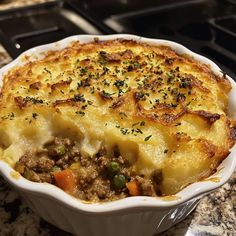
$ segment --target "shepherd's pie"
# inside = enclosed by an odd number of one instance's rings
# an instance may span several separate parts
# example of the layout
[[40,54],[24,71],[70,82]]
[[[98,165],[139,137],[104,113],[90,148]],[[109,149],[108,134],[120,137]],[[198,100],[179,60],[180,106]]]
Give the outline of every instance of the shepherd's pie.
[[83,44],[77,41],[70,46],[62,50],[48,52],[43,59],[28,62],[12,69],[4,77],[0,100],[0,158],[8,163],[23,176],[31,181],[55,184],[72,195],[86,201],[108,201],[136,195],[159,196],[173,195],[186,186],[210,176],[227,156],[235,141],[235,122],[229,118],[227,113],[228,97],[231,86],[225,75],[221,77],[215,75],[209,67],[185,55],[179,55],[169,47],[149,45],[129,40],[118,40],[104,41],[94,40],[94,42]]

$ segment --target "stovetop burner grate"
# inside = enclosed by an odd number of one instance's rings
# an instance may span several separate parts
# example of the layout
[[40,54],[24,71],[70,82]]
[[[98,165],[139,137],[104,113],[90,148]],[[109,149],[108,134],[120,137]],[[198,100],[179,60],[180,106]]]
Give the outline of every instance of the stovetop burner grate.
[[205,55],[217,63],[221,69],[233,77],[235,77],[236,65],[236,1],[232,0],[182,0],[178,1],[170,0],[155,0],[137,1],[133,0],[119,1],[112,1],[104,0],[102,4],[98,1],[86,0],[61,0],[53,3],[30,7],[15,11],[0,14],[0,41],[4,46],[12,57],[14,58],[23,51],[34,46],[59,40],[67,36],[86,33],[91,34],[131,33],[147,37],[158,38],[179,42],[195,52]]
[[42,4],[37,7],[30,7],[18,9],[6,14],[2,13],[0,16],[0,41],[12,57],[14,58],[24,51],[35,46],[56,41],[72,35],[89,33],[92,34],[101,34],[101,32],[78,15],[78,13],[68,3],[60,1],[48,4]]
[[139,1],[128,1],[126,8],[122,4],[118,5],[116,0],[101,6],[95,2],[89,3],[82,0],[78,3],[74,3],[80,13],[98,27],[104,26],[117,33],[130,33],[148,37],[165,39],[178,42],[196,52],[204,55],[210,58],[218,64],[222,69],[233,77],[235,76],[236,69],[236,48],[235,44],[236,40],[236,1],[232,0],[225,1],[221,0],[186,0],[176,1],[172,0],[154,2],[153,0]]

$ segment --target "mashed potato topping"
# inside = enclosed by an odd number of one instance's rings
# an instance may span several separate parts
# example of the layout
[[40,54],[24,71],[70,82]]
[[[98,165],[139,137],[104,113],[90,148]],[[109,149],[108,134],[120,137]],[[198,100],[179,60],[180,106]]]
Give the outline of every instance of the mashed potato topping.
[[[106,149],[106,159],[114,158],[114,149],[119,150],[119,155],[127,164],[125,168],[129,170],[127,179],[127,183],[138,176],[150,180],[154,187],[158,185],[156,194],[165,195],[174,194],[187,185],[200,180],[212,174],[227,155],[234,142],[233,121],[227,116],[228,94],[231,88],[230,83],[225,76],[220,77],[215,75],[208,66],[200,63],[186,55],[179,55],[169,47],[163,46],[153,46],[128,40],[96,41],[84,44],[77,42],[62,50],[49,52],[43,59],[29,62],[22,66],[11,69],[4,79],[0,100],[0,158],[14,167],[21,157],[28,153],[34,154],[44,150],[50,142],[56,138],[63,140],[67,139],[76,144],[67,144],[66,149],[76,146],[79,151],[79,155],[85,158],[93,159],[101,149]],[[157,182],[153,176],[156,172],[160,173]],[[131,191],[130,185],[126,184],[123,190],[127,187]],[[142,188],[141,182],[138,187]]]

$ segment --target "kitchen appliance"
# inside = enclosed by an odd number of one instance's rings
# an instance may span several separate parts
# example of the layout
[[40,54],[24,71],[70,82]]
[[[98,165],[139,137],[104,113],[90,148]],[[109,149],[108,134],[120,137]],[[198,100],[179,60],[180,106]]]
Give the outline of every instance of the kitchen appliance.
[[0,12],[0,40],[13,59],[26,49],[42,44],[56,41],[71,35],[80,34],[97,34],[130,33],[148,37],[164,39],[175,41],[184,45],[194,51],[208,57],[217,63],[221,68],[225,72],[232,76],[234,75],[236,66],[236,48],[235,44],[236,36],[236,1],[232,0],[156,0],[137,1],[131,0],[103,0],[99,1],[93,0],[62,0],[58,1],[52,1],[41,4]]

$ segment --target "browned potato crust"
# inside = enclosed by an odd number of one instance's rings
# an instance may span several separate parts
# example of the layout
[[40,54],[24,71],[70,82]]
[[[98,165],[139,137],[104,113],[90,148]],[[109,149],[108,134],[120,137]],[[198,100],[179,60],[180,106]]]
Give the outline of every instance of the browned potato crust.
[[67,137],[80,143],[80,148],[83,155],[93,156],[103,144],[110,153],[114,146],[118,146],[123,157],[131,163],[133,171],[149,177],[155,169],[161,169],[163,174],[163,180],[161,184],[161,190],[164,195],[174,194],[187,185],[209,176],[227,156],[234,143],[233,121],[227,116],[228,96],[231,86],[227,78],[214,75],[209,66],[203,64],[185,55],[179,55],[169,47],[163,46],[153,46],[128,40],[114,40],[110,41],[96,41],[82,45],[78,41],[63,50],[49,52],[44,59],[28,62],[25,66],[13,68],[4,78],[4,83],[1,91],[0,106],[0,158],[12,165],[28,150],[41,147],[54,136]]

